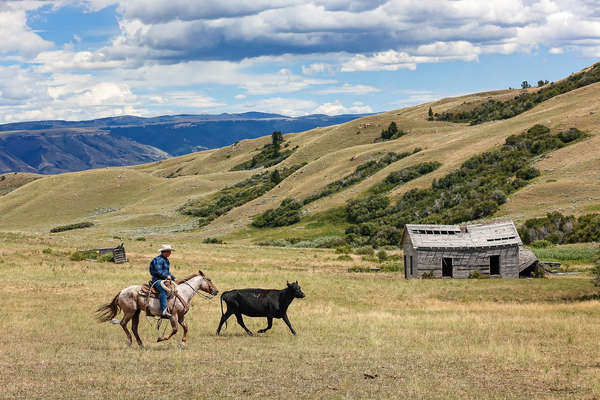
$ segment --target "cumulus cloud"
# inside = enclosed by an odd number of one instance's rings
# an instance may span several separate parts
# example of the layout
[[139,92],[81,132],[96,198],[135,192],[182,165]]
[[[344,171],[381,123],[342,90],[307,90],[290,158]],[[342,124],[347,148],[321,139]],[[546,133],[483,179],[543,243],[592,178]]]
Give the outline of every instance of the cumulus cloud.
[[320,90],[316,93],[321,94],[352,94],[363,95],[381,91],[373,86],[359,84],[355,85],[346,83],[342,85],[335,87],[331,87]]
[[40,7],[44,4],[39,2],[7,1],[9,2],[0,2],[0,42],[0,55],[3,53],[16,53],[26,57],[31,57],[43,50],[51,48],[53,44],[45,40],[27,26],[27,20],[26,11]]
[[[434,51],[439,57],[449,52],[459,59],[473,62],[481,52],[512,52],[538,45],[557,47],[568,45],[579,47],[582,38],[598,42],[600,38],[597,3],[587,0],[500,0],[483,2],[478,0],[429,0],[348,1],[334,0],[258,0],[251,2],[239,0],[208,0],[201,2],[191,2],[183,0],[156,0],[151,3],[141,0],[121,0],[119,8],[122,14],[121,33],[104,52],[111,58],[150,58],[166,62],[176,62],[192,60],[226,60],[237,61],[247,58],[288,54],[322,54],[339,53],[368,55],[385,53],[392,50],[400,54],[419,55],[421,51]],[[411,68],[415,62],[401,63],[395,62],[383,69]],[[322,71],[323,63],[306,67],[306,74]],[[420,62],[433,62],[426,58]]]
[[342,114],[363,114],[372,113],[373,111],[371,107],[359,101],[353,102],[351,106],[345,107],[338,99],[334,102],[325,103],[321,105],[314,109],[312,113],[317,114],[337,115]]

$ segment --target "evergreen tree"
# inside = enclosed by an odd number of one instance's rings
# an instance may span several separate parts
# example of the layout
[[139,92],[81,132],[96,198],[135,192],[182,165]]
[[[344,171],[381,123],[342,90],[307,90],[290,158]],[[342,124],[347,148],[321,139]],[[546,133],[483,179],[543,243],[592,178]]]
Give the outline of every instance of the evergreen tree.
[[433,112],[431,107],[429,107],[428,114],[428,118],[431,122],[434,118],[433,117]]

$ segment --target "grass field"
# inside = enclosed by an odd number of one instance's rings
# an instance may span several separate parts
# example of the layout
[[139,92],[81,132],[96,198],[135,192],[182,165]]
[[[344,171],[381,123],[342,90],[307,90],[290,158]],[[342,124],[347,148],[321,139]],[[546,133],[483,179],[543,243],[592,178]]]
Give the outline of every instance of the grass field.
[[[0,272],[4,278],[4,334],[0,336],[0,381],[3,398],[305,398],[547,399],[600,398],[600,351],[596,337],[600,329],[599,291],[585,274],[532,280],[444,280],[404,281],[402,273],[347,273],[353,261],[340,261],[332,250],[263,248],[240,245],[202,245],[193,235],[182,233],[175,236],[148,236],[145,241],[126,240],[130,263],[120,266],[111,263],[69,262],[68,254],[77,248],[92,247],[99,240],[110,241],[110,237],[99,237],[82,231],[51,235],[0,233]],[[173,241],[179,248],[172,258],[174,274],[184,276],[202,267],[221,291],[238,287],[284,287],[286,280],[298,280],[307,296],[291,304],[289,316],[299,336],[293,337],[282,322],[276,319],[273,330],[263,336],[247,337],[233,319],[220,338],[214,334],[220,315],[219,301],[195,298],[189,315],[190,333],[186,350],[177,349],[181,333],[171,342],[155,344],[156,330],[142,317],[140,332],[147,348],[127,347],[120,326],[96,323],[93,318],[94,309],[111,299],[121,288],[147,280],[147,264],[162,241]],[[264,319],[245,319],[253,332],[265,325]]]

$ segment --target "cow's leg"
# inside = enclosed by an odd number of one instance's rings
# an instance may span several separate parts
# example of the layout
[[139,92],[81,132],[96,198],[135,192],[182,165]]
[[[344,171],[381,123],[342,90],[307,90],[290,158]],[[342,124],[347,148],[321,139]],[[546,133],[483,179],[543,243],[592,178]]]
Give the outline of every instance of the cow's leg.
[[227,312],[224,314],[223,314],[217,330],[215,334],[219,335],[221,330],[222,326],[232,314],[228,309]]
[[143,348],[143,344],[139,336],[138,331],[139,318],[140,314],[140,310],[138,308],[134,314],[132,318],[132,330],[138,345]]
[[253,334],[245,325],[241,313],[235,313],[236,316],[238,324],[245,330],[248,335],[253,336]]
[[124,315],[121,321],[120,320],[120,324],[124,331],[127,337],[127,344],[131,346],[132,342],[132,337],[127,327],[129,320],[133,317],[134,313],[135,312],[130,312],[128,313],[124,313]]
[[172,328],[172,332],[168,335],[157,339],[157,342],[165,341],[168,340],[177,333],[178,329],[177,324],[178,324],[177,319],[178,317],[176,313],[175,315],[173,315],[169,318]]
[[284,314],[282,318],[290,330],[293,335],[296,335],[296,332],[293,328],[287,316],[287,314]]
[[259,333],[264,333],[272,328],[272,324],[273,318],[271,317],[267,317],[267,322],[268,324],[266,328],[256,331]]
[[184,319],[183,315],[179,317],[179,324],[182,326],[183,330],[183,334],[182,341],[180,345],[180,346],[182,349],[184,348],[186,343],[188,330],[188,326]]

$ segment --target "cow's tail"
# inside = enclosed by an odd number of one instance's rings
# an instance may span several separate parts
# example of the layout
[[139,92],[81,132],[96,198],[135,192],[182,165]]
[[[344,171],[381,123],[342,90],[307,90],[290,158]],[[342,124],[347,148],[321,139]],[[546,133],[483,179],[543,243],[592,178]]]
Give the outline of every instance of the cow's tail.
[[113,298],[112,302],[111,302],[100,307],[96,310],[96,317],[99,322],[107,322],[112,320],[119,312],[120,308],[118,303],[118,299],[120,292]]
[[[220,297],[220,303],[222,315],[222,319],[224,315],[223,306],[223,296],[228,292],[223,292]],[[227,329],[227,321],[225,321],[225,329]]]

